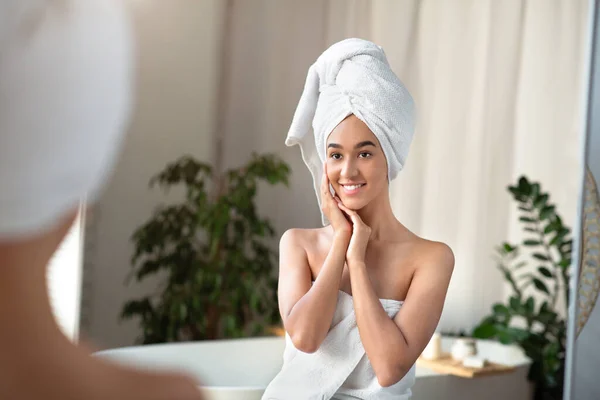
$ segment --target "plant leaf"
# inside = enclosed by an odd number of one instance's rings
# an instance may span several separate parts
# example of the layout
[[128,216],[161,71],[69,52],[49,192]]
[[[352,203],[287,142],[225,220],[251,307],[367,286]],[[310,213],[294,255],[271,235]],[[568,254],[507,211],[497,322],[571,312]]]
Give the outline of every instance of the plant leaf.
[[525,330],[517,328],[507,327],[503,327],[498,329],[496,336],[498,337],[498,341],[503,344],[507,344],[518,343],[522,341],[529,336],[529,332]]
[[533,297],[529,296],[525,304],[525,309],[528,314],[533,314],[535,307],[535,305]]
[[545,206],[541,209],[539,217],[542,220],[544,220],[548,218],[555,213],[555,206]]
[[518,298],[514,296],[511,296],[509,300],[509,304],[511,309],[516,312],[518,313],[520,311],[521,307],[521,306],[520,302]]
[[494,324],[490,323],[484,323],[482,324],[481,324],[475,328],[472,334],[473,337],[478,338],[485,339],[490,338],[496,335],[497,331],[496,327]]
[[515,250],[515,247],[511,245],[510,244],[505,242],[504,244],[503,242],[503,248],[506,253],[509,253]]
[[564,232],[564,231],[556,234],[552,239],[549,244],[552,246],[554,246],[561,243],[563,238],[565,237],[568,232]]
[[549,258],[545,255],[541,253],[534,253],[532,256],[537,259],[540,260],[545,261],[549,261]]
[[539,240],[527,239],[528,240],[524,240],[523,243],[526,246],[538,246],[542,244]]
[[544,282],[537,278],[534,278],[532,279],[534,284],[537,289],[547,294],[550,294],[548,289]]
[[540,266],[539,268],[538,266],[538,271],[544,276],[548,278],[550,278],[553,276],[549,269],[544,266]]
[[518,188],[521,194],[527,196],[529,196],[531,192],[531,187],[529,182],[525,176],[521,176],[518,181]]
[[521,193],[517,186],[510,186],[510,184],[507,188],[510,193],[512,194],[516,197],[521,195]]
[[557,229],[554,223],[549,223],[544,229],[544,234],[548,234],[552,232],[557,230]]
[[513,266],[512,268],[515,270],[522,268],[522,267],[527,265],[527,263],[528,262],[522,261],[518,263]]
[[531,185],[531,197],[535,198],[539,198],[538,197],[540,193],[540,187],[539,183],[534,183],[532,184]]
[[504,344],[511,344],[516,342],[519,343],[528,338],[530,334],[527,330],[522,329],[513,327],[506,327],[498,330],[497,335],[499,341]]
[[542,195],[538,196],[534,202],[534,207],[539,209],[545,206],[549,198],[549,195],[547,194],[540,194]]
[[509,310],[505,305],[501,304],[498,303],[493,306],[493,309],[494,313],[500,316],[505,317],[509,315]]
[[557,264],[564,269],[569,267],[571,263],[571,259],[563,259]]

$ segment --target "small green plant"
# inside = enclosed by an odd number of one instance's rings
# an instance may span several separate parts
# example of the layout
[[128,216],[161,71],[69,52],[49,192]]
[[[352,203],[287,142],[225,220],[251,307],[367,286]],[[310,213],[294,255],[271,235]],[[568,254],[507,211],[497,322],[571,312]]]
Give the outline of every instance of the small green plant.
[[139,317],[142,334],[137,341],[144,344],[179,341],[214,339],[258,335],[279,321],[276,290],[277,286],[274,264],[277,254],[265,243],[265,239],[274,237],[275,232],[269,221],[258,215],[255,202],[259,180],[274,185],[281,183],[288,185],[289,166],[273,155],[253,155],[252,160],[244,167],[227,171],[223,174],[215,175],[210,165],[200,162],[189,156],[182,157],[151,179],[150,187],[157,185],[166,190],[175,186],[184,186],[185,198],[181,203],[158,208],[150,219],[135,231],[132,237],[135,247],[132,262],[133,269],[129,277],[139,281],[160,272],[163,284],[155,294],[127,302],[123,307],[121,319]]
[[[532,361],[528,379],[536,383],[535,399],[562,399],[565,360],[566,338],[566,321],[557,312],[557,303],[562,292],[566,310],[570,298],[569,285],[572,245],[569,228],[564,225],[553,204],[549,203],[549,194],[542,192],[539,183],[531,182],[525,177],[520,177],[517,185],[508,187],[521,212],[519,219],[528,235],[520,244],[504,243],[497,248],[497,265],[512,289],[512,294],[506,304],[498,303],[494,305],[492,314],[484,318],[472,333],[474,337],[496,339],[505,344],[517,343]],[[516,319],[524,320],[524,326],[513,326]],[[531,289],[539,294],[538,301],[531,295]]]

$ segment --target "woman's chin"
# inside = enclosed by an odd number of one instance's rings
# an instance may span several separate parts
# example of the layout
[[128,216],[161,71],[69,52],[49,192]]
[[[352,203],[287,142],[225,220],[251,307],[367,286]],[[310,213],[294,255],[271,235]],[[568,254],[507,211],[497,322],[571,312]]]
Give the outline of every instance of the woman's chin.
[[342,199],[342,204],[349,209],[353,211],[358,211],[364,207],[364,202],[358,201],[355,199]]

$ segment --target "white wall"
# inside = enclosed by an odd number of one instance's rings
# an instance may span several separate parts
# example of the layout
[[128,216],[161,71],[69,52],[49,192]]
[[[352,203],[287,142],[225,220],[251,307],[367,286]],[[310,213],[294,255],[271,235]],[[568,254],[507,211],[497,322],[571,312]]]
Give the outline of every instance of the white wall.
[[86,254],[82,336],[93,339],[99,347],[111,347],[132,344],[138,331],[136,323],[128,322],[118,325],[117,320],[125,300],[140,296],[153,288],[154,282],[126,287],[123,283],[129,270],[132,251],[131,235],[136,228],[147,220],[162,197],[157,191],[148,189],[148,179],[169,163],[186,152],[211,163],[215,107],[214,97],[217,78],[216,63],[206,61],[217,57],[222,1],[157,0],[133,1],[129,2],[133,11],[138,47],[137,105],[122,156],[112,179],[100,201],[91,211],[92,224]]

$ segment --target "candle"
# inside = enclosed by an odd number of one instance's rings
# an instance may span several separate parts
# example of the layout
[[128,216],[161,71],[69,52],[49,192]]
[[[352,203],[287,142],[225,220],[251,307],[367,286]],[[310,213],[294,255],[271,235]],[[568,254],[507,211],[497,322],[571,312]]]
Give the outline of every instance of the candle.
[[441,333],[435,332],[432,336],[428,344],[421,354],[422,358],[429,360],[433,360],[437,359],[441,357]]

